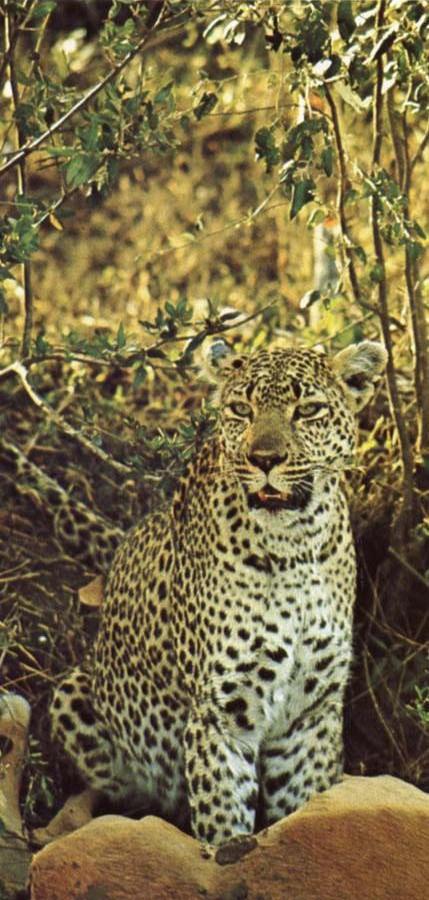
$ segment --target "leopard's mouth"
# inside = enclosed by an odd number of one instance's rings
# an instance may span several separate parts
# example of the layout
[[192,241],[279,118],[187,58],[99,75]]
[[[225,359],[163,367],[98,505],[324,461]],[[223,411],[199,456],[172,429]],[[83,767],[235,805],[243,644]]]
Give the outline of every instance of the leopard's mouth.
[[309,476],[303,481],[294,483],[290,485],[289,490],[285,492],[279,491],[268,484],[261,490],[248,494],[249,507],[255,509],[264,509],[270,512],[275,513],[281,510],[304,510],[311,498],[313,486],[313,477]]

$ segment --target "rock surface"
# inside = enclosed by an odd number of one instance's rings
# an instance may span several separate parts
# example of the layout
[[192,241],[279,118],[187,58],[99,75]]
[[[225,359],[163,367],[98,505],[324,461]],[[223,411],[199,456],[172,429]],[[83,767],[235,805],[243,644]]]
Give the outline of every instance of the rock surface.
[[0,695],[0,897],[5,899],[13,896],[26,885],[31,855],[27,848],[19,806],[19,795],[23,763],[25,758],[30,710],[29,705],[25,699],[15,694],[5,692]]
[[34,856],[31,872],[31,900],[169,900],[311,900],[423,900],[428,896],[429,874],[429,796],[396,778],[383,776],[374,778],[353,777],[312,799],[304,808],[252,838],[238,839],[224,848],[206,848],[174,827],[154,817],[133,821],[120,816],[102,816],[68,836],[53,842]]

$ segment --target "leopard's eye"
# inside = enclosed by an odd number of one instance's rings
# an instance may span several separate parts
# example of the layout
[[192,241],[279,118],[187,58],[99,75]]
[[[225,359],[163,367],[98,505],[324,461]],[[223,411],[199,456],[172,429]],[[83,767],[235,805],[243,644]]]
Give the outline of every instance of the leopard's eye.
[[230,404],[230,408],[233,413],[241,418],[250,417],[252,412],[251,406],[248,404],[239,402],[235,402]]
[[320,402],[316,402],[312,403],[300,404],[295,410],[294,418],[303,419],[321,418],[328,413],[328,408],[327,404]]

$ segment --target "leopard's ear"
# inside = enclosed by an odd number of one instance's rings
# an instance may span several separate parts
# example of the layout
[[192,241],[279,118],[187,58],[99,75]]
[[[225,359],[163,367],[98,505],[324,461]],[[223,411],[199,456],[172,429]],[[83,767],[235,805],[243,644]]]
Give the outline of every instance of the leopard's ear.
[[375,384],[386,365],[387,353],[381,343],[372,341],[363,341],[363,342],[349,346],[334,356],[332,360],[332,365],[335,372],[345,385],[347,393],[355,410],[359,411],[368,403],[374,393]]

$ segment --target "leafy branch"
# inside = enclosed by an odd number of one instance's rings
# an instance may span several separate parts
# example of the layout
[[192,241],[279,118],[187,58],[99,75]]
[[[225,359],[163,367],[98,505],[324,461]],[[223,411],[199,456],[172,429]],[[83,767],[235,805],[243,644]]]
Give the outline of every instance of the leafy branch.
[[[122,60],[114,65],[104,77],[91,88],[68,110],[38,137],[22,145],[0,169],[0,177],[14,167],[20,164],[23,159],[36,150],[62,128],[78,113],[84,110],[98,94],[112,82],[129,64],[139,52],[153,48],[159,41],[159,37],[169,36],[183,26],[183,13],[176,14],[163,29],[160,24],[164,12],[161,8],[160,18],[150,31],[144,35],[130,51],[126,54]],[[155,28],[159,33],[151,41],[152,35]],[[172,24],[173,20],[177,20],[175,24]]]

